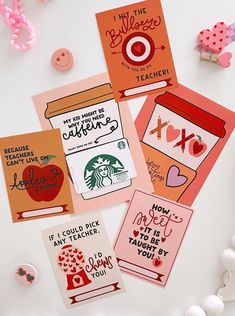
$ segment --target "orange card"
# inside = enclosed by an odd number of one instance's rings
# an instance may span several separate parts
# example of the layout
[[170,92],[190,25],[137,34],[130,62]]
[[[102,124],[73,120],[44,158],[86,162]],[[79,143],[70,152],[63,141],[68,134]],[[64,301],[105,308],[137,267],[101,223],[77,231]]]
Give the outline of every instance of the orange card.
[[12,214],[13,222],[16,222],[39,218],[73,213],[73,207],[67,170],[61,138],[59,129],[46,131],[0,138],[0,150],[8,195]]
[[99,29],[113,90],[116,101],[134,98],[135,97],[167,90],[178,86],[175,70],[160,0],[149,0],[122,7],[96,14],[97,21]]

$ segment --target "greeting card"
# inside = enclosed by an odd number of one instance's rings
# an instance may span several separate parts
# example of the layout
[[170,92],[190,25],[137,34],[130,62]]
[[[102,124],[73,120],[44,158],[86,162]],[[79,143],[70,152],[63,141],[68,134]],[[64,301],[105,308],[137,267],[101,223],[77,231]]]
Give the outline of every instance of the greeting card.
[[66,305],[69,308],[77,306],[79,304],[120,293],[125,291],[121,276],[114,252],[109,241],[102,218],[97,212],[91,214],[77,218],[77,219],[43,231],[43,237],[50,259],[57,281]]
[[154,193],[189,206],[191,206],[232,132],[235,126],[235,113],[183,86],[162,94],[152,95],[148,97],[136,120],[136,127],[154,188]]
[[190,220],[192,215],[192,209],[187,207],[155,195],[136,190],[131,200],[128,208],[114,247],[118,263],[122,271],[159,285],[165,286],[169,277],[169,275],[183,239]]
[[115,99],[118,101],[166,90],[173,88],[178,86],[172,55],[160,0],[149,0],[137,3],[114,9],[96,14],[100,34],[109,73],[113,89]]
[[73,207],[72,200],[67,172],[67,168],[59,129],[33,133],[0,138],[0,150],[8,195],[12,214],[13,222],[16,222],[39,218],[73,213]]
[[125,103],[119,104],[115,102],[108,76],[105,74],[100,75],[49,91],[33,97],[33,99],[39,118],[44,129],[55,128],[60,128],[65,153],[70,172],[72,196],[74,204],[79,211],[84,211],[96,208],[101,208],[113,203],[118,203],[129,200],[136,187],[140,188],[147,191],[152,191],[152,186],[134,124],[131,117],[128,107]]

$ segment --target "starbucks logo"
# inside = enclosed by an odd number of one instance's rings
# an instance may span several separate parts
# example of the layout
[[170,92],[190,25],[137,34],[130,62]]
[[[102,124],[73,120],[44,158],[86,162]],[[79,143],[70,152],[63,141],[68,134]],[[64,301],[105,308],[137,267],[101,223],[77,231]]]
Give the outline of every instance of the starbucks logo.
[[125,149],[126,145],[124,141],[119,141],[117,145],[120,150],[123,149]]
[[85,168],[84,175],[85,182],[89,189],[91,190],[104,187],[113,184],[114,180],[114,175],[119,172],[124,170],[124,167],[120,160],[115,157],[111,155],[106,154],[102,154],[94,157],[88,162]]

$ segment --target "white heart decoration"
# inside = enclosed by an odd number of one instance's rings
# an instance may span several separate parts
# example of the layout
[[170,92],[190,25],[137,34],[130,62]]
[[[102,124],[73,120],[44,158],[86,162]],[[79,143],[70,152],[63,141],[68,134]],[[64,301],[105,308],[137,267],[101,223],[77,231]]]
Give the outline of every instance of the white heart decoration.
[[235,300],[235,273],[226,272],[224,276],[224,287],[218,290],[217,295],[224,301],[231,301]]

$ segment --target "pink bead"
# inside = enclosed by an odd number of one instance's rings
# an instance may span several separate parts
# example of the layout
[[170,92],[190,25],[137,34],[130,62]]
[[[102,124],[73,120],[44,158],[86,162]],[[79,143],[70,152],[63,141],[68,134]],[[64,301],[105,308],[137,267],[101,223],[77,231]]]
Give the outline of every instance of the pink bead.
[[[19,0],[14,0],[13,3],[13,9],[12,9],[8,7],[4,4],[4,0],[0,0],[0,13],[2,13],[4,20],[5,24],[9,26],[11,28],[12,32],[12,38],[11,43],[15,49],[23,51],[30,49],[35,38],[34,30],[33,29],[30,23],[30,22],[22,12],[23,11],[21,1]],[[21,44],[17,43],[18,35],[22,29],[22,28],[26,29],[28,32],[28,38],[25,42]]]

